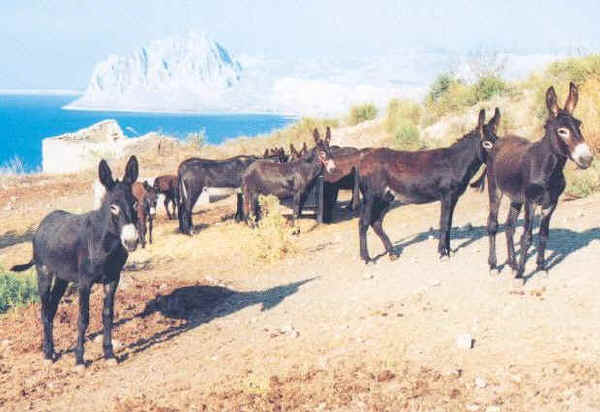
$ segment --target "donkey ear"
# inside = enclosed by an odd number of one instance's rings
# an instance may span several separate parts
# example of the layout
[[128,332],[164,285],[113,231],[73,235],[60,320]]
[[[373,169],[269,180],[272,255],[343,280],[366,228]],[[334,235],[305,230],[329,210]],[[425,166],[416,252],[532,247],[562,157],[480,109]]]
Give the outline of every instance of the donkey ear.
[[549,113],[551,116],[553,118],[557,116],[560,110],[557,103],[557,97],[554,89],[553,86],[550,86],[547,91],[546,96],[546,103]]
[[150,186],[148,182],[145,179],[143,182],[143,186],[145,190],[149,192],[153,190],[152,186]]
[[124,183],[133,184],[137,180],[139,171],[138,162],[136,156],[132,155],[129,159],[127,163],[123,180]]
[[483,127],[485,123],[485,109],[481,109],[479,113],[478,119],[478,123],[477,128],[482,134],[483,131]]
[[115,183],[112,177],[112,173],[110,168],[107,163],[103,158],[99,163],[99,170],[98,172],[100,181],[106,189],[110,191],[113,187]]
[[329,144],[331,137],[331,130],[329,126],[327,126],[326,131],[325,141],[328,145]]
[[578,89],[576,85],[572,82],[570,82],[569,94],[565,103],[564,109],[569,113],[572,114],[577,105],[578,99]]
[[320,139],[320,135],[316,127],[313,132],[313,137],[315,141],[315,143],[318,143]]
[[493,134],[496,134],[501,117],[500,111],[498,107],[497,108],[496,106],[495,111],[493,118],[488,122],[488,127],[492,129]]

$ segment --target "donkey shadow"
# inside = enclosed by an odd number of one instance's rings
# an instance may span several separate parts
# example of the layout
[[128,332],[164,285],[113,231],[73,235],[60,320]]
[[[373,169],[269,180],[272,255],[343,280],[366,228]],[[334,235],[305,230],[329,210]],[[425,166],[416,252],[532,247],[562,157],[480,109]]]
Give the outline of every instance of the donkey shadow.
[[[141,352],[157,344],[171,340],[179,335],[216,319],[224,317],[254,305],[261,305],[261,311],[267,311],[275,307],[288,297],[298,292],[301,286],[316,278],[309,278],[304,280],[274,287],[264,290],[245,292],[236,291],[226,287],[205,285],[186,286],[173,290],[169,295],[159,295],[146,303],[144,310],[131,317],[121,319],[114,323],[115,327],[122,325],[137,318],[144,318],[156,312],[161,313],[165,318],[183,320],[183,324],[176,326],[170,326],[149,336],[142,336],[136,341],[126,346],[133,353]],[[89,339],[102,334],[102,330],[89,334]],[[125,360],[130,354],[125,354],[119,358],[119,362]]]
[[[546,270],[550,270],[560,263],[570,254],[587,246],[594,240],[600,240],[600,228],[591,228],[581,232],[574,231],[566,228],[550,228],[545,254]],[[487,226],[475,226],[467,230],[460,228],[453,228],[451,234],[451,241],[463,240],[452,251],[456,252],[469,246],[480,239],[488,237]],[[436,246],[439,238],[439,230],[431,230],[408,236],[394,243],[394,251],[399,252],[411,245],[423,242],[434,236]],[[528,251],[527,260],[538,254],[536,249],[538,237],[539,223],[537,218],[534,225],[532,245]],[[496,242],[505,242],[505,225],[499,225]],[[514,234],[516,256],[520,256],[520,236]],[[528,281],[538,270],[534,270],[523,277],[524,283]],[[519,219],[516,226],[516,230],[523,226],[523,219]],[[507,265],[504,263],[497,268],[501,270]],[[376,259],[386,254],[382,252]],[[506,260],[499,256],[501,261]]]

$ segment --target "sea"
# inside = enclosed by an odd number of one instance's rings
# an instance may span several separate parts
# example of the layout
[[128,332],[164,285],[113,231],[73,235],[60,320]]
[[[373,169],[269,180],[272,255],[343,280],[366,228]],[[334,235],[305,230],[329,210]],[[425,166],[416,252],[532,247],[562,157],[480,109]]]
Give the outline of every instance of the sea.
[[286,127],[296,119],[288,116],[265,114],[183,114],[65,110],[61,108],[73,100],[78,96],[52,95],[29,95],[0,95],[0,168],[8,166],[17,158],[22,162],[25,173],[41,171],[42,157],[41,141],[45,138],[79,130],[102,120],[113,119],[118,122],[126,136],[131,137],[139,136],[151,132],[158,132],[184,140],[188,134],[204,131],[206,144],[218,144],[227,139],[242,136],[252,137]]

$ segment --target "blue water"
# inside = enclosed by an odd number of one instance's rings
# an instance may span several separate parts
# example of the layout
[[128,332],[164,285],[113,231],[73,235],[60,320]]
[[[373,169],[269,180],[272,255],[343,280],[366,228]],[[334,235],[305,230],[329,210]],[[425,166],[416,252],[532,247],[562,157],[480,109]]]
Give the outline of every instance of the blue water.
[[243,135],[254,136],[284,127],[294,120],[288,117],[276,115],[246,115],[230,114],[216,115],[143,113],[99,111],[76,111],[64,110],[60,108],[76,98],[72,96],[9,95],[0,95],[0,165],[4,165],[17,155],[24,163],[26,172],[39,169],[42,161],[41,139],[75,131],[106,119],[116,119],[126,135],[132,137],[155,131],[182,139],[190,133],[205,130],[206,143],[217,144],[227,139]]

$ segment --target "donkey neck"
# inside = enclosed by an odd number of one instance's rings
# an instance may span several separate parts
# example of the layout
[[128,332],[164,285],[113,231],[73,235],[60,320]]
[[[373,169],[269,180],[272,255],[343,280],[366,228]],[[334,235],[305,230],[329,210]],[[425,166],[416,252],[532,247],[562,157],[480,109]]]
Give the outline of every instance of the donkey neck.
[[312,161],[308,162],[304,160],[300,159],[297,164],[296,169],[303,177],[307,177],[308,181],[312,181],[321,171],[323,166],[321,162],[317,159],[313,159]]
[[84,228],[85,238],[88,244],[89,253],[92,260],[104,258],[109,255],[121,246],[120,235],[111,230],[113,225],[111,214],[110,207],[106,202],[98,210],[90,211],[84,224],[88,226]]
[[477,152],[479,141],[479,137],[465,136],[446,149],[449,160],[455,173],[455,176],[462,180],[469,180],[477,171],[483,163],[480,159]]
[[[568,155],[565,155],[559,152],[555,144],[553,144],[551,135],[547,130],[545,135],[539,140],[532,145],[537,146],[537,150],[535,152],[539,158],[540,156],[539,162],[543,164],[553,164],[554,166],[551,174],[558,170],[558,169],[562,170],[564,167],[568,158]],[[549,159],[551,162],[547,163]]]

